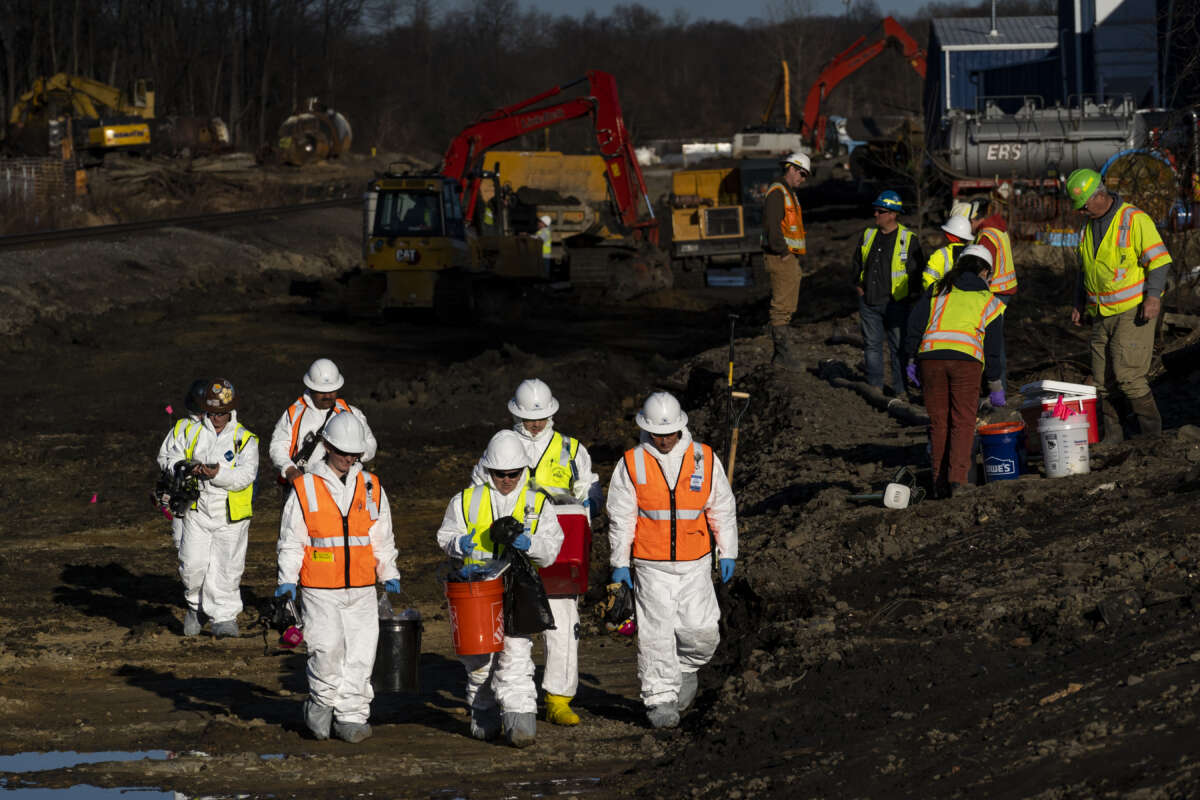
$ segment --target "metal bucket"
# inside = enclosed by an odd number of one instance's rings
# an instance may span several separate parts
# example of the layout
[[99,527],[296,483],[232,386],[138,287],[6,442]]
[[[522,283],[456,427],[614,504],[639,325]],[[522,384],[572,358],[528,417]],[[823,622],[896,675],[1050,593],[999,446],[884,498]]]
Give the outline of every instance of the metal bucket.
[[400,692],[415,693],[419,691],[418,671],[423,625],[420,619],[391,618],[378,620],[380,628],[375,662],[372,677],[372,684],[376,692]]

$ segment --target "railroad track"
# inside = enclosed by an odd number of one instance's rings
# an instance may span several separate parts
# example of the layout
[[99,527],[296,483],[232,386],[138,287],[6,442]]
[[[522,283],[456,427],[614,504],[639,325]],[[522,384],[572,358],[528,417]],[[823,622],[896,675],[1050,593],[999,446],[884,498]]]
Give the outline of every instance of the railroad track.
[[34,233],[0,236],[0,250],[21,249],[50,246],[80,240],[118,237],[170,227],[198,228],[225,227],[243,222],[325,208],[359,206],[362,201],[356,197],[343,197],[337,199],[258,209],[107,225],[39,232]]

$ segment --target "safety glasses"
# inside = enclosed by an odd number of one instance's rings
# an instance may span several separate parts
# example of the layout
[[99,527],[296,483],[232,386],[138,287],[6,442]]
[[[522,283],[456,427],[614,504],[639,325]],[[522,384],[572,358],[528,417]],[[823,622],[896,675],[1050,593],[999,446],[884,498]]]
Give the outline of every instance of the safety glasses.
[[509,470],[505,471],[495,470],[489,470],[490,474],[495,478],[504,479],[514,479],[519,477],[523,471],[521,468],[516,470]]

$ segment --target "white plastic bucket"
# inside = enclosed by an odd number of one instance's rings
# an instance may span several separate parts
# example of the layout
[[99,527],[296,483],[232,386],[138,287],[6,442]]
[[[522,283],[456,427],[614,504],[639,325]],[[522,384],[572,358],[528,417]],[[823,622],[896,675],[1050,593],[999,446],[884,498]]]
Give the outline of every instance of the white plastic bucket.
[[1088,442],[1089,422],[1086,416],[1074,415],[1066,420],[1050,417],[1040,419],[1038,427],[1046,476],[1053,478],[1090,472]]

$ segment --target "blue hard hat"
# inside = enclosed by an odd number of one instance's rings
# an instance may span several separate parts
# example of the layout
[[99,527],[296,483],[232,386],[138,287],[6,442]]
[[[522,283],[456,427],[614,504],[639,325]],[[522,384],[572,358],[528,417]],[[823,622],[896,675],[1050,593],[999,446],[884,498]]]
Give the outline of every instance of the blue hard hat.
[[885,190],[879,194],[872,205],[875,208],[880,208],[888,211],[901,212],[903,205],[901,198],[895,191],[889,190]]

